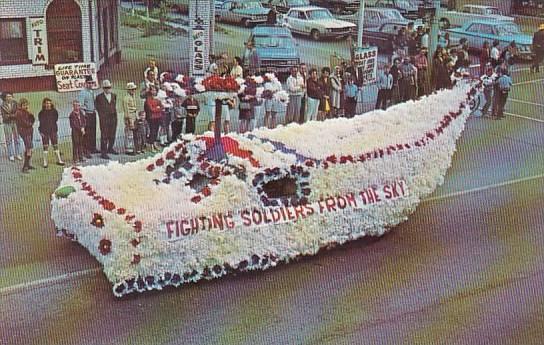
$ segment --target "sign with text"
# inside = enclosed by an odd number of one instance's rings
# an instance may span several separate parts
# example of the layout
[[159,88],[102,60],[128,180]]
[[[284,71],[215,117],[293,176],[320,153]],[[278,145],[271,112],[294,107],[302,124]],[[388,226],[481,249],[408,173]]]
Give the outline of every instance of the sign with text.
[[210,49],[213,42],[212,34],[214,17],[214,0],[195,0],[189,2],[189,25],[190,29],[189,34],[191,51],[190,60],[190,77],[205,77],[210,61]]
[[30,18],[31,35],[32,57],[32,65],[46,65],[48,62],[48,48],[47,39],[46,22],[44,18]]
[[78,91],[84,88],[86,82],[85,80],[87,76],[91,76],[93,80],[94,86],[93,88],[98,88],[98,84],[97,71],[95,63],[70,63],[68,64],[56,64],[54,68],[57,87],[58,92],[65,92]]
[[197,234],[202,231],[227,231],[236,227],[255,228],[287,223],[294,223],[301,219],[318,216],[336,217],[347,211],[358,210],[371,207],[395,200],[404,198],[408,196],[408,187],[405,180],[400,179],[393,182],[382,185],[371,186],[355,192],[332,196],[328,196],[318,201],[304,205],[263,208],[244,209],[236,211],[228,211],[207,216],[195,217],[183,217],[165,222],[161,225],[161,239],[170,242],[180,240]]
[[370,84],[376,82],[377,74],[377,68],[378,48],[374,46],[373,47],[355,48],[353,60],[356,68],[358,69],[358,73],[360,77],[360,80],[364,86],[365,85]]

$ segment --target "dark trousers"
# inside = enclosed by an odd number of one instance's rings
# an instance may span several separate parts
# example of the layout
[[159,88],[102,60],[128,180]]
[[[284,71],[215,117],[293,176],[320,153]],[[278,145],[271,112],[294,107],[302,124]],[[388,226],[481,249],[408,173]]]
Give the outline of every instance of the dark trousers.
[[389,100],[390,90],[386,89],[380,89],[378,92],[377,99],[375,107],[375,109],[381,109],[385,110],[387,109],[387,105]]
[[143,151],[146,139],[146,123],[140,123],[142,124],[137,124],[133,132],[134,144],[134,151],[136,152]]
[[182,119],[178,119],[174,120],[171,124],[172,134],[172,140],[174,141],[178,139],[178,137],[182,132],[183,124],[185,120],[185,118],[180,118]]
[[155,118],[157,119],[149,119],[149,122],[148,120],[150,130],[149,134],[148,143],[150,144],[154,144],[156,140],[157,142],[157,137],[159,129],[161,123],[161,119],[159,118]]
[[489,87],[485,88],[484,87],[484,91],[485,103],[482,109],[482,115],[486,115],[489,110],[490,106],[491,107],[493,100],[493,88]]
[[307,98],[306,100],[306,95],[303,95],[301,101],[301,106],[299,115],[298,120],[299,121],[295,120],[296,121],[300,124],[304,123],[305,119],[306,108]]
[[544,59],[544,52],[539,52],[534,54],[532,63],[531,67],[531,71],[538,72],[539,72],[539,69],[540,65]]
[[86,122],[84,139],[84,147],[88,153],[92,153],[97,151],[96,144],[96,129],[97,121],[95,112],[90,113],[86,113]]
[[185,133],[189,134],[193,134],[195,133],[195,129],[196,117],[188,116],[186,119],[186,129]]
[[113,120],[106,120],[100,117],[100,126],[101,134],[100,143],[101,153],[105,154],[105,153],[113,151],[114,143],[115,143],[115,139],[117,124],[117,120],[111,121]]
[[495,98],[496,100],[494,105],[493,114],[494,116],[499,117],[499,118],[504,116],[504,108],[507,101],[508,95],[509,93],[506,91],[498,91]]
[[71,134],[72,141],[73,161],[75,162],[79,161],[83,158],[85,154],[84,143],[84,137],[81,133],[81,132],[76,130],[72,130],[72,136]]
[[357,103],[357,101],[356,97],[346,97],[345,102],[345,116],[348,118],[352,118],[355,114]]

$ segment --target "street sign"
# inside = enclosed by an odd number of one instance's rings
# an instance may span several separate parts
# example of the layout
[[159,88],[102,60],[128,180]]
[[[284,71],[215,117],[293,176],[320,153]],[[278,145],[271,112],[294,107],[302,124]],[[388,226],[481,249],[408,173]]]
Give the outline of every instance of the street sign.
[[378,47],[374,46],[370,46],[372,47],[354,48],[353,61],[356,69],[358,70],[359,80],[363,85],[371,84],[376,81],[377,69]]
[[212,34],[214,17],[214,0],[194,0],[189,2],[189,22],[190,30],[189,35],[191,51],[190,62],[190,77],[205,77],[210,61],[209,57],[211,45],[213,44],[213,38]]

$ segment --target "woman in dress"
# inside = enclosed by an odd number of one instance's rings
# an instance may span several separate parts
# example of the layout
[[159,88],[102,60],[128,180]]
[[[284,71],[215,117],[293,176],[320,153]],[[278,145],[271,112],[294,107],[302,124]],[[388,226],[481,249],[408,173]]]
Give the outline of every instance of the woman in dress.
[[38,113],[39,125],[38,130],[42,138],[43,150],[43,167],[48,168],[48,155],[49,145],[52,145],[57,159],[56,165],[63,166],[65,165],[61,157],[58,145],[58,126],[57,124],[59,115],[51,99],[45,97],[42,102],[42,110]]
[[319,86],[322,91],[322,97],[319,104],[318,120],[322,121],[326,119],[330,116],[331,106],[330,102],[331,88],[330,72],[330,68],[324,67],[321,72],[321,76],[318,82]]
[[341,76],[342,72],[339,66],[336,66],[334,74],[330,78],[331,91],[330,98],[332,117],[339,117],[341,110],[341,103],[343,86],[343,82]]
[[256,97],[256,85],[249,76],[246,79],[246,87],[244,91],[239,94],[239,122],[239,133],[244,133],[251,129],[250,123],[255,119],[255,106],[257,102]]

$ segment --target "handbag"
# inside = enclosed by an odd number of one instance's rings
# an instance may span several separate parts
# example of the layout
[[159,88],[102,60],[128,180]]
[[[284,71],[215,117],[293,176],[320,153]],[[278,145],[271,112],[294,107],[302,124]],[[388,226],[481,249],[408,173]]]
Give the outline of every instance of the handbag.
[[325,99],[325,112],[330,112],[331,110],[330,104],[328,99]]

